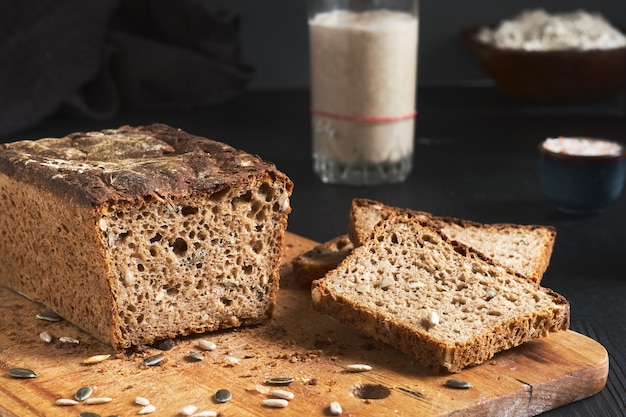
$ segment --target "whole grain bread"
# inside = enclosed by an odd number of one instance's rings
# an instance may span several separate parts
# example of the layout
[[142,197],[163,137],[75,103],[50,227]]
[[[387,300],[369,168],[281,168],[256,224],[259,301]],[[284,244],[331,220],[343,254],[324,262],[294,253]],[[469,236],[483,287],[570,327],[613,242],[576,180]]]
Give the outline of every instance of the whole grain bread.
[[280,258],[290,205],[293,183],[271,163],[222,143],[189,134],[164,124],[135,127],[126,126],[97,132],[77,133],[64,137],[0,144],[0,283],[48,307],[91,334],[117,348],[126,348],[177,336],[264,322],[273,313],[278,287]]
[[[449,239],[455,240],[480,252],[487,257],[521,275],[538,285],[549,265],[556,237],[556,230],[553,226],[531,225],[523,225],[508,223],[495,223],[489,224],[448,217],[442,217],[420,211],[413,211],[413,215],[429,222],[440,229]],[[381,220],[406,209],[389,206],[379,202],[367,199],[354,199],[351,206],[349,218],[349,236],[355,246],[359,246],[369,238],[375,225]]]
[[347,234],[342,235],[320,244],[305,252],[295,257],[291,260],[295,279],[297,283],[304,286],[309,285],[315,280],[323,276],[331,269],[335,268],[354,248],[353,244]]
[[500,265],[494,263],[478,252],[458,242],[449,240],[437,227],[429,224],[420,216],[410,212],[396,212],[379,222],[368,239],[322,279],[314,281],[312,288],[313,308],[359,330],[364,334],[392,345],[431,369],[457,372],[466,367],[482,363],[498,352],[559,330],[566,330],[569,326],[569,305],[564,297],[548,289],[537,286]]

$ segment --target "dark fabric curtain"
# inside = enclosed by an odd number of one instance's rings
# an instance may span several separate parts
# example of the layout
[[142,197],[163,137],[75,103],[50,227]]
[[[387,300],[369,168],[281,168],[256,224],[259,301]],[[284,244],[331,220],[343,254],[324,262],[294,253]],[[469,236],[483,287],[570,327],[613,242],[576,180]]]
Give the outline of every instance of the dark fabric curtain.
[[253,69],[240,61],[239,16],[229,11],[211,12],[198,0],[19,0],[1,0],[0,5],[0,135],[12,133],[34,125],[59,112],[68,112],[85,117],[103,119],[112,117],[124,108],[208,106],[228,99],[241,92],[253,75]]

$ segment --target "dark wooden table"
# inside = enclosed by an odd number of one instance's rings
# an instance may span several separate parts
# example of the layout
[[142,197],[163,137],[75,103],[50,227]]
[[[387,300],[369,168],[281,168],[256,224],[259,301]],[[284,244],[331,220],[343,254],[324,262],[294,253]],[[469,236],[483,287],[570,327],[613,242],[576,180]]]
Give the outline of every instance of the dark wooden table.
[[372,198],[389,204],[484,222],[506,222],[555,225],[558,235],[551,263],[542,283],[566,296],[571,303],[572,329],[589,336],[602,343],[610,355],[610,371],[607,387],[595,396],[546,413],[545,416],[626,416],[626,272],[626,193],[611,207],[597,214],[580,216],[567,215],[556,211],[542,195],[538,185],[538,143],[547,137],[561,135],[602,137],[626,141],[626,99],[622,96],[604,102],[561,105],[533,105],[509,101],[492,88],[422,88],[418,94],[419,110],[413,173],[404,184],[370,187],[331,186],[320,183],[311,170],[308,93],[304,91],[264,91],[248,92],[226,103],[205,109],[194,109],[126,111],[112,119],[98,121],[56,116],[35,127],[0,138],[4,142],[19,139],[61,136],[70,132],[115,127],[124,124],[166,123],[200,135],[225,142],[270,160],[291,177],[295,184],[289,226],[291,232],[319,241],[327,240],[346,231],[349,204],[353,197]]

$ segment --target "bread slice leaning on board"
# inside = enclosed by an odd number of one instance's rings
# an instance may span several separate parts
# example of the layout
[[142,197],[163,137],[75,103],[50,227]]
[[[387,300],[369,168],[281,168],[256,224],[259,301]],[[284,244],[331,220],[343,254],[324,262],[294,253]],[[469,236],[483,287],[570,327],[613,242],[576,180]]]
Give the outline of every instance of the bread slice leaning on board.
[[333,238],[326,242],[317,245],[311,249],[297,256],[292,261],[294,272],[295,281],[303,286],[310,285],[312,281],[321,277],[327,272],[337,266],[355,247],[347,234]]
[[414,358],[424,366],[440,371],[457,372],[468,366],[481,364],[499,352],[559,330],[567,330],[569,326],[569,304],[565,298],[551,290],[539,286],[489,259],[477,251],[449,238],[436,226],[420,215],[409,211],[396,211],[380,221],[362,245],[356,248],[334,269],[312,284],[313,309],[354,327],[364,334],[389,344]]
[[[539,285],[545,271],[549,264],[556,236],[556,230],[553,226],[531,225],[521,225],[508,223],[488,224],[447,217],[441,217],[421,211],[414,211],[415,214],[429,220],[451,239],[456,240],[481,252],[488,257]],[[303,285],[309,285],[314,280],[322,277],[327,272],[337,266],[351,251],[353,247],[359,246],[367,239],[378,222],[392,214],[408,210],[391,206],[372,200],[359,198],[352,201],[349,216],[349,243],[346,236],[340,236],[318,245],[312,249],[294,258],[292,262],[296,281]]]
[[[487,257],[521,275],[538,285],[549,265],[556,236],[556,230],[553,226],[533,225],[523,225],[508,223],[482,223],[450,217],[443,217],[420,211],[411,211],[418,217],[429,221],[431,225],[438,228],[449,240],[455,240],[480,252]],[[381,220],[401,211],[408,210],[386,205],[376,201],[365,199],[354,199],[351,206],[349,221],[349,237],[356,247],[362,245],[372,232],[375,225]]]

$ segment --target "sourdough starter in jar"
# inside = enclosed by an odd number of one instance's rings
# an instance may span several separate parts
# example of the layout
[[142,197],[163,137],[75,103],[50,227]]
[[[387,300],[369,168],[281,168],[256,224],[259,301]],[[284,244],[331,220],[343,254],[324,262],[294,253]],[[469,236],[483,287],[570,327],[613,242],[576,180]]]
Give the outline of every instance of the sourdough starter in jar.
[[373,10],[362,12],[336,10],[317,14],[309,22],[311,57],[313,153],[315,169],[324,182],[367,184],[403,181],[411,170],[414,135],[414,120],[417,66],[418,18],[408,13],[386,10]]

